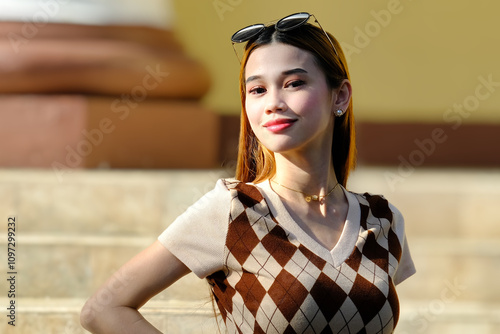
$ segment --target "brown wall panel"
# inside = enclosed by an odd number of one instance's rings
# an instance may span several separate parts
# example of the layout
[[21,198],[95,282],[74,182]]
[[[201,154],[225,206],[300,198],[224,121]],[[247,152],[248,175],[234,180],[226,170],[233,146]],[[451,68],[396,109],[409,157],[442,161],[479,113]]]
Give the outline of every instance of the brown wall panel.
[[476,124],[462,124],[459,128],[444,124],[422,124],[406,123],[394,124],[358,123],[357,127],[358,141],[358,156],[360,164],[379,165],[398,165],[407,162],[415,166],[480,167],[500,167],[500,125]]

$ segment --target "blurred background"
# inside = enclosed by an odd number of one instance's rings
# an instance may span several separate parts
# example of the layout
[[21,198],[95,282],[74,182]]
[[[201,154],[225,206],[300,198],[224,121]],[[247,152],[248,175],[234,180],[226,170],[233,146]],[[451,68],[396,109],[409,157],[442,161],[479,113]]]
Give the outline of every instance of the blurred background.
[[[239,128],[238,63],[229,39],[233,32],[246,25],[271,22],[292,13],[306,11],[314,14],[323,27],[340,41],[348,60],[353,86],[358,139],[359,164],[348,185],[352,191],[382,193],[402,211],[405,217],[409,242],[418,273],[400,286],[401,316],[396,333],[498,333],[500,329],[500,217],[495,211],[500,203],[500,39],[497,16],[500,4],[493,1],[376,0],[361,2],[332,1],[192,0],[98,1],[90,0],[0,0],[0,221],[0,244],[7,246],[7,217],[17,216],[18,316],[15,330],[3,319],[0,323],[1,333],[86,333],[79,327],[78,312],[88,296],[124,262],[155,240],[177,215],[214,186],[218,177],[233,177]],[[165,333],[216,333],[216,329],[206,284],[191,274],[144,306],[144,314]],[[10,303],[6,293],[0,293],[1,306]],[[1,252],[0,262],[7,263],[7,253]],[[126,289],[126,279],[116,289]],[[4,279],[0,290],[9,290]]]

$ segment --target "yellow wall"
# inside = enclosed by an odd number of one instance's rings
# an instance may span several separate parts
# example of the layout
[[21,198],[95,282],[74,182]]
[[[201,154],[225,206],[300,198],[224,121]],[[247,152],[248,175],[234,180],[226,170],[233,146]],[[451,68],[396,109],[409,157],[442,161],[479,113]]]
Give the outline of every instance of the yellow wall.
[[[239,99],[237,89],[238,63],[229,39],[234,31],[249,24],[272,21],[294,12],[303,11],[313,12],[325,29],[333,33],[342,44],[346,53],[350,55],[349,65],[353,81],[355,110],[358,120],[390,122],[394,121],[427,122],[455,122],[459,119],[469,122],[500,122],[500,27],[498,16],[500,12],[500,2],[492,0],[445,0],[441,1],[425,0],[360,0],[352,1],[340,0],[318,1],[290,0],[286,1],[242,0],[174,0],[177,33],[189,53],[207,65],[213,78],[212,88],[204,102],[214,110],[223,113],[234,113],[239,111]],[[494,82],[487,87],[479,78]],[[465,105],[459,113],[460,105]]]

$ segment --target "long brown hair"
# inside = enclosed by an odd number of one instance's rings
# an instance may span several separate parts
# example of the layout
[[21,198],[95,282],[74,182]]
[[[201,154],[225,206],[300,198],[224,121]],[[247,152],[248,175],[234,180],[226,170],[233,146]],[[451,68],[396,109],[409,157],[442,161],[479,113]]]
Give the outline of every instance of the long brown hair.
[[[326,77],[328,85],[332,89],[338,88],[344,79],[350,79],[345,57],[337,40],[330,33],[329,36],[339,56],[337,56],[323,30],[308,23],[300,27],[286,32],[277,31],[273,25],[267,27],[257,36],[247,42],[241,63],[240,74],[240,94],[242,107],[236,178],[241,181],[258,183],[274,176],[275,172],[275,164],[274,153],[262,145],[253,132],[247,117],[245,106],[246,95],[245,82],[245,68],[249,57],[256,48],[273,42],[277,42],[291,45],[312,53],[317,64],[322,70]],[[354,120],[352,98],[344,115],[335,119],[332,149],[332,162],[338,182],[345,187],[350,171],[355,167],[356,157]]]

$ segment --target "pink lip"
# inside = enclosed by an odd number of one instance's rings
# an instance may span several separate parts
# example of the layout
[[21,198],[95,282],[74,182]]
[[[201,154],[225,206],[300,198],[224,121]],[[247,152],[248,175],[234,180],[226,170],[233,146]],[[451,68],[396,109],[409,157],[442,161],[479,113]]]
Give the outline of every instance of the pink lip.
[[263,126],[272,132],[279,132],[284,130],[292,126],[297,120],[295,119],[282,118],[280,119],[274,119],[265,123]]

